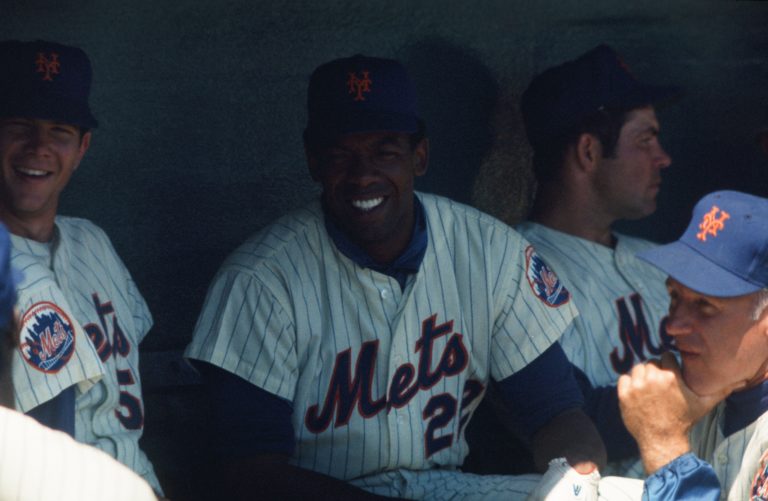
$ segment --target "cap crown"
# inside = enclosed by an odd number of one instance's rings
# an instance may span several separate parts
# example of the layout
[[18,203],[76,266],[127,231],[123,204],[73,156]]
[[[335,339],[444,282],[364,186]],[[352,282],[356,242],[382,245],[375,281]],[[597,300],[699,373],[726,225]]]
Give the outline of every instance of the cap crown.
[[760,288],[768,287],[768,200],[751,195],[734,191],[719,191],[710,194],[701,199],[694,208],[692,219],[680,241],[686,244],[716,265],[750,283]]
[[399,62],[389,59],[356,55],[352,57],[334,60],[318,67],[311,75],[308,92],[308,120],[307,133],[320,134],[381,131],[414,132],[418,129],[419,116],[415,88],[405,69]]
[[84,51],[78,48],[41,40],[30,42],[11,40],[0,42],[0,68],[4,68],[0,75],[0,117],[19,117],[54,120],[87,128],[97,127],[97,122],[91,112],[88,102],[92,77],[91,63]]
[[679,92],[678,88],[653,86],[639,82],[616,52],[606,44],[601,44],[578,58],[548,69],[535,77],[522,95],[521,108],[529,141],[535,150],[546,147],[548,143],[560,137],[602,109],[632,109],[657,103],[676,96]]

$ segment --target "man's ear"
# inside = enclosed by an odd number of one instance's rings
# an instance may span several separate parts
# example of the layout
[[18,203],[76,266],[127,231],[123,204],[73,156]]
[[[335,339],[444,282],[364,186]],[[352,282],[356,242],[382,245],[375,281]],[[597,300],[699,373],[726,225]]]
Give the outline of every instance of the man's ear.
[[423,138],[416,146],[414,149],[414,154],[416,163],[415,174],[416,176],[420,176],[424,175],[427,171],[428,167],[429,155],[429,142],[427,138]]
[[600,162],[603,156],[602,151],[602,145],[600,141],[595,135],[588,133],[582,133],[578,139],[575,147],[576,155],[579,165],[583,170],[590,171],[594,170]]
[[74,167],[75,171],[78,168],[80,163],[84,157],[90,146],[92,137],[92,132],[88,131],[82,136],[78,150],[78,157]]

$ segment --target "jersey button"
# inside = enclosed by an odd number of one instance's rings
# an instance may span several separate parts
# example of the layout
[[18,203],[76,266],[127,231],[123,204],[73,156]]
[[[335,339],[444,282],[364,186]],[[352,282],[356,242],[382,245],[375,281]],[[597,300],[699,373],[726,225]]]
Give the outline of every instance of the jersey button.
[[380,291],[380,295],[382,299],[387,299],[389,295],[389,294],[388,290],[384,289],[381,289]]
[[728,459],[727,455],[723,454],[720,454],[718,457],[718,461],[722,464],[727,464],[728,460]]

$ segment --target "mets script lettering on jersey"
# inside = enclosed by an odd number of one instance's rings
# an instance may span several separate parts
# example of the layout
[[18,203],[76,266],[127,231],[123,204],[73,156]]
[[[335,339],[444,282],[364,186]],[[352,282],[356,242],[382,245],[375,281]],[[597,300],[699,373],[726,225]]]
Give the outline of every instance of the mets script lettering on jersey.
[[636,293],[628,297],[634,313],[634,320],[624,297],[617,299],[616,304],[619,321],[619,338],[622,348],[621,356],[618,348],[614,348],[610,355],[610,359],[614,370],[619,374],[625,374],[636,364],[635,357],[644,362],[648,358],[645,353],[646,348],[649,355],[658,356],[670,348],[672,339],[667,333],[665,328],[666,322],[666,316],[661,322],[659,329],[659,334],[662,340],[659,346],[654,345],[643,311],[643,304],[641,296]]
[[[130,352],[131,348],[130,342],[121,329],[112,303],[108,301],[101,303],[98,294],[93,293],[92,298],[95,309],[99,317],[101,326],[91,322],[83,327],[90,338],[102,361],[106,362],[110,356],[126,358]],[[120,404],[124,411],[115,410],[115,415],[126,429],[141,429],[143,425],[143,412],[141,402],[138,398],[129,393],[127,389],[120,392]],[[122,369],[116,368],[116,375],[118,383],[121,387],[135,385],[136,381],[130,369]],[[111,319],[112,342],[110,343],[109,315]]]
[[[461,373],[468,365],[469,355],[461,333],[453,332],[453,320],[437,325],[435,314],[422,321],[421,337],[415,343],[414,350],[419,356],[417,368],[410,363],[403,364],[394,371],[387,394],[374,399],[373,390],[373,376],[378,357],[379,341],[375,340],[362,343],[357,359],[353,376],[351,372],[351,349],[344,350],[337,355],[331,379],[322,408],[317,404],[310,406],[305,414],[305,425],[312,433],[321,433],[333,422],[335,427],[347,425],[355,408],[363,418],[370,418],[382,411],[406,406],[418,391],[430,389],[441,380]],[[448,394],[440,394],[431,399],[423,410],[423,419],[431,419],[425,438],[427,456],[452,445],[453,435],[435,436],[437,430],[447,425],[456,414],[457,404],[456,398]],[[482,393],[483,385],[470,379],[464,387],[462,409]],[[444,335],[449,337],[435,367],[433,368],[433,342]]]
[[46,373],[54,374],[67,364],[75,350],[75,339],[73,325],[68,316],[55,304],[43,301],[35,304],[28,309],[22,320],[22,341],[19,348],[25,361],[34,368]]

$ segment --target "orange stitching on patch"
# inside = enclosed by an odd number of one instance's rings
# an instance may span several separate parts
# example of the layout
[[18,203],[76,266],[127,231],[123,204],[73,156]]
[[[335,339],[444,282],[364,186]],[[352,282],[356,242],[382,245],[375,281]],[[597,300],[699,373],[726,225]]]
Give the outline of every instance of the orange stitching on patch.
[[35,64],[37,64],[37,73],[44,73],[43,81],[53,81],[52,74],[59,74],[60,67],[60,63],[58,60],[59,54],[55,53],[50,53],[50,60],[46,58],[44,53],[38,52]]
[[[712,209],[703,217],[702,221],[699,225],[700,232],[696,235],[699,240],[706,241],[707,235],[711,235],[715,238],[720,230],[724,229],[724,222],[731,217],[727,212],[721,210],[716,206],[712,206]],[[720,218],[716,217],[718,212],[720,212]]]
[[371,92],[370,86],[373,82],[369,77],[369,71],[362,71],[362,79],[358,78],[354,72],[350,72],[347,83],[349,90],[349,94],[355,94],[354,101],[364,101],[365,99],[362,92]]

